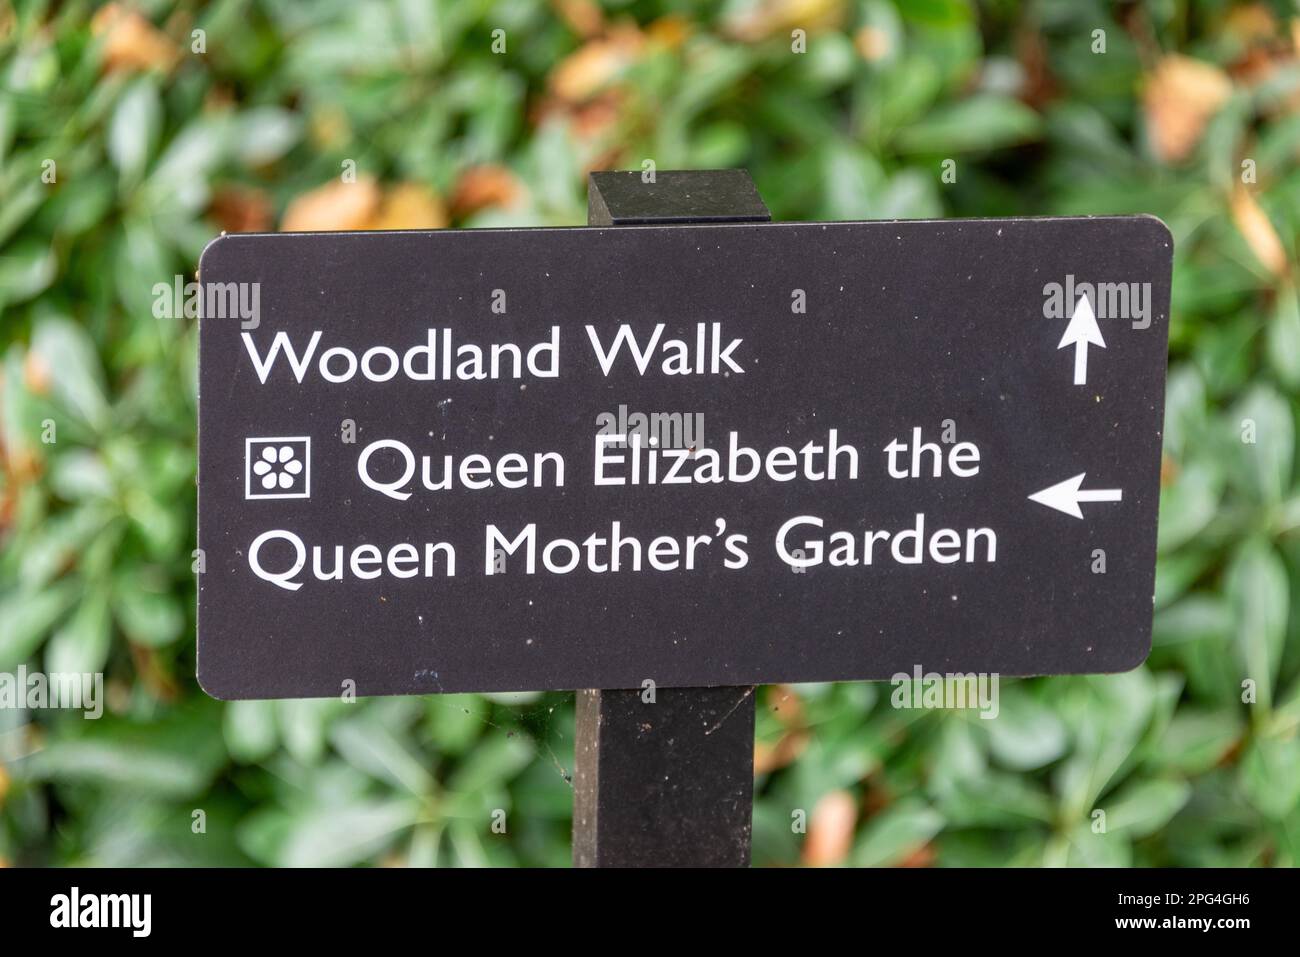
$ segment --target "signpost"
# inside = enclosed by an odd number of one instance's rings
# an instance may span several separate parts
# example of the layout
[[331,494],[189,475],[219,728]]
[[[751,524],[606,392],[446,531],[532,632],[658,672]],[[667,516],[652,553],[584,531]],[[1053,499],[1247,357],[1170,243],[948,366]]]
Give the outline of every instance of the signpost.
[[[231,698],[608,688],[580,693],[575,854],[579,863],[642,862],[653,849],[661,863],[745,863],[755,683],[880,679],[916,670],[1021,675],[1121,671],[1137,665],[1149,651],[1172,242],[1164,225],[1150,217],[773,224],[744,174],[661,174],[649,185],[636,174],[596,174],[588,228],[226,236],[209,246],[201,262],[200,502],[199,679],[214,696]],[[670,781],[653,793],[644,789],[648,769],[667,768]],[[680,855],[665,848],[663,820],[678,822]]]
[[[651,862],[659,866],[747,866],[750,860],[755,712],[754,685],[735,687],[645,688],[578,691],[576,703],[574,832],[573,855],[577,866],[630,866]],[[646,183],[638,172],[603,172],[590,175],[589,226],[658,225],[710,222],[770,222],[770,214],[745,170],[666,172]]]

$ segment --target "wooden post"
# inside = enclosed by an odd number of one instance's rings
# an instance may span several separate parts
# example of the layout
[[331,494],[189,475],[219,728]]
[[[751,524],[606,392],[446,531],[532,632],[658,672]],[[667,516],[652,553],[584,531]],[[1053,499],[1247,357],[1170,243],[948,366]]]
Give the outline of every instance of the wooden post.
[[[744,867],[750,863],[752,816],[755,687],[656,688],[654,704],[643,700],[643,689],[589,690],[577,693],[577,712],[573,854],[575,866]],[[771,217],[746,170],[660,171],[647,183],[640,171],[592,173],[589,179],[588,225],[607,226],[725,222],[769,222]]]

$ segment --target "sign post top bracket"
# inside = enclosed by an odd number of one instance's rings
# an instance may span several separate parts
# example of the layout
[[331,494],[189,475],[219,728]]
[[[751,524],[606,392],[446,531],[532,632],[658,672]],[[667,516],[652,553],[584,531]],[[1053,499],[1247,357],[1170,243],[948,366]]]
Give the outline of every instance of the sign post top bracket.
[[641,171],[602,171],[589,174],[588,205],[588,225],[607,226],[726,222],[770,222],[772,217],[748,172],[740,169],[688,171],[657,171],[648,182]]

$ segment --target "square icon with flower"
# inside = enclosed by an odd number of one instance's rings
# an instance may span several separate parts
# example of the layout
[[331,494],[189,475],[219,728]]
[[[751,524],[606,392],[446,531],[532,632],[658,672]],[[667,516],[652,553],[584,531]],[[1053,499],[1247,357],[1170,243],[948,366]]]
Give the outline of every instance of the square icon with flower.
[[279,499],[308,498],[310,494],[310,437],[289,437],[246,438],[246,470],[245,499]]

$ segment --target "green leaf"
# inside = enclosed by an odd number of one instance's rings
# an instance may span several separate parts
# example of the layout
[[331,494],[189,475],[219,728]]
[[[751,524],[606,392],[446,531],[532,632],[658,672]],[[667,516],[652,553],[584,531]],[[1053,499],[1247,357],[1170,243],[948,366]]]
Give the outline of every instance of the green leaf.
[[427,719],[430,736],[439,742],[440,750],[453,754],[461,753],[472,745],[487,727],[489,704],[479,695],[432,695],[427,698]]
[[434,789],[433,778],[410,748],[399,739],[388,725],[363,715],[354,719],[339,722],[331,729],[330,738],[338,752],[353,766],[383,782],[418,797],[430,794]]
[[419,803],[410,799],[393,799],[335,806],[312,807],[296,814],[289,820],[284,842],[275,861],[276,866],[313,868],[348,866],[367,860],[391,845],[398,834],[415,825],[418,819]]
[[1235,625],[1232,614],[1226,602],[1217,597],[1203,594],[1193,594],[1174,605],[1156,612],[1153,627],[1153,643],[1164,646],[1193,641],[1210,641],[1223,640],[1234,631]]
[[[47,187],[38,180],[29,177],[20,185],[9,186],[0,179],[0,185],[4,185],[8,188],[4,203],[0,205],[0,244],[6,243],[42,203],[47,197]],[[0,102],[0,115],[4,105]]]
[[1238,441],[1234,443],[1237,468],[1235,474],[1240,486],[1265,503],[1274,504],[1280,502],[1291,485],[1295,436],[1293,419],[1289,403],[1270,386],[1262,384],[1254,386],[1233,408],[1232,419]]
[[1119,793],[1107,800],[1104,807],[1108,832],[1127,831],[1134,837],[1145,837],[1163,828],[1175,814],[1186,805],[1191,793],[1191,788],[1185,781],[1169,779],[1165,780],[1150,780],[1127,786]]
[[169,798],[191,798],[205,792],[224,759],[216,719],[217,709],[213,702],[195,702],[179,711],[157,711],[148,722],[127,721],[107,715],[99,720],[77,721],[79,736],[59,735],[19,765],[20,773],[33,780],[55,780],[63,782],[86,782],[139,795]]
[[901,130],[897,140],[899,149],[906,153],[927,153],[951,156],[956,153],[993,150],[1038,138],[1041,130],[1040,116],[1029,107],[1013,98],[991,94],[977,94],[963,101],[939,107],[923,119]]
[[925,24],[932,27],[951,28],[963,26],[969,23],[973,15],[971,5],[963,0],[909,0],[899,5],[902,15],[909,21]]
[[1061,863],[1074,867],[1105,868],[1122,868],[1132,866],[1132,842],[1123,830],[1113,831],[1108,825],[1106,832],[1095,832],[1090,822],[1077,825],[1069,834],[1068,847],[1063,861],[1047,861],[1051,864]]
[[1275,372],[1283,383],[1293,391],[1300,389],[1300,304],[1297,300],[1296,290],[1292,286],[1284,285],[1279,288],[1273,314],[1268,327],[1267,341],[1268,357]]
[[111,622],[106,591],[101,587],[88,593],[65,624],[54,633],[45,649],[46,668],[53,673],[101,673],[108,658],[111,639]]
[[162,106],[156,82],[151,76],[142,76],[125,89],[110,119],[106,144],[109,157],[119,172],[123,183],[133,184],[139,180],[156,145],[162,121]]
[[148,590],[146,584],[138,581],[130,582],[123,580],[116,585],[114,591],[114,611],[123,630],[132,642],[151,647],[161,647],[176,641],[184,630],[185,618],[176,599],[170,593]]
[[278,740],[275,716],[275,701],[240,700],[227,703],[224,710],[223,728],[226,745],[232,757],[243,762],[259,762],[274,752]]
[[933,838],[943,826],[945,818],[936,810],[914,800],[903,800],[880,813],[867,823],[854,849],[851,859],[854,866],[865,867],[889,866],[898,863]]
[[1186,706],[1175,714],[1153,754],[1151,761],[1158,768],[1166,768],[1193,775],[1205,773],[1219,764],[1239,742],[1244,731],[1244,722],[1234,707],[1212,711]]
[[259,166],[272,163],[291,150],[303,134],[303,121],[295,114],[278,107],[256,107],[240,116],[234,142],[239,154],[239,160],[246,165]]
[[109,520],[106,510],[96,504],[89,504],[60,512],[48,519],[27,541],[19,579],[27,588],[37,588],[56,578],[76,563]]
[[1075,748],[1053,772],[1053,782],[1068,815],[1084,817],[1128,763],[1160,700],[1160,690],[1147,669],[1136,669],[1128,673],[1084,678],[1066,692],[1058,706],[1075,738]]
[[885,177],[877,161],[871,156],[844,143],[836,143],[826,149],[823,159],[825,169],[823,181],[826,194],[826,210],[848,219],[869,217],[877,197],[884,188]]
[[877,129],[878,134],[885,134],[918,120],[933,103],[940,93],[942,81],[938,68],[927,56],[909,55],[897,65],[879,76],[878,83],[871,86],[865,111],[868,123]]
[[986,727],[991,751],[995,758],[1006,767],[1018,770],[1026,770],[1041,767],[1060,757],[1065,751],[1068,739],[1065,727],[1054,711],[1020,686],[1003,686],[999,698],[999,711],[996,717],[978,722],[981,727]]
[[1207,399],[1205,383],[1199,371],[1189,363],[1184,362],[1170,368],[1166,392],[1164,446],[1165,452],[1180,462],[1203,444],[1208,430]]
[[[149,178],[149,199],[151,207],[173,213],[179,210],[197,212],[206,205],[210,198],[209,180],[225,152],[227,142],[240,143],[239,137],[231,137],[229,125],[221,119],[203,118],[191,124],[171,139],[154,166]],[[160,274],[156,278],[160,281],[167,278]],[[156,223],[150,231],[156,231]],[[144,283],[147,288],[153,283]]]
[[1049,796],[1025,777],[994,770],[985,772],[978,777],[962,781],[938,801],[938,805],[949,827],[982,827],[1023,828],[1029,822],[1050,824],[1055,809]]
[[1245,678],[1254,679],[1258,693],[1258,702],[1266,707],[1271,703],[1273,686],[1281,658],[1289,611],[1290,585],[1284,564],[1274,549],[1265,541],[1251,538],[1237,549],[1226,572],[1225,588],[1236,625],[1235,650]]
[[1157,611],[1164,608],[1185,595],[1194,583],[1213,565],[1217,565],[1219,560],[1217,552],[1206,550],[1195,550],[1184,548],[1157,555],[1156,573],[1155,604]]
[[1224,484],[1221,469],[1213,461],[1194,461],[1178,471],[1173,480],[1160,491],[1157,545],[1160,554],[1169,553],[1195,538],[1217,514]]
[[22,241],[0,253],[0,308],[31,299],[48,288],[56,276],[57,264],[53,247],[46,243],[31,241]]
[[82,449],[72,449],[62,453],[53,460],[50,471],[50,484],[55,493],[66,500],[73,501],[95,498],[109,498],[114,492],[112,477],[101,457],[96,453]]
[[455,791],[476,791],[508,781],[521,771],[531,760],[535,753],[533,742],[528,736],[499,729],[492,734],[481,739],[448,780],[448,788]]
[[21,591],[14,591],[0,596],[0,670],[12,670],[30,657],[75,599],[78,592],[76,582],[62,582],[44,588],[33,594]]
[[341,700],[329,699],[290,699],[276,702],[279,726],[286,749],[300,762],[310,765],[319,762],[325,751],[327,725]]
[[1265,736],[1255,738],[1247,749],[1241,764],[1239,778],[1242,789],[1253,806],[1270,818],[1281,819],[1290,814],[1300,802],[1300,739],[1293,735],[1288,738]]
[[107,415],[106,383],[95,345],[85,329],[64,317],[48,316],[38,321],[33,333],[31,350],[51,372],[53,396],[65,407],[95,429],[103,428]]

